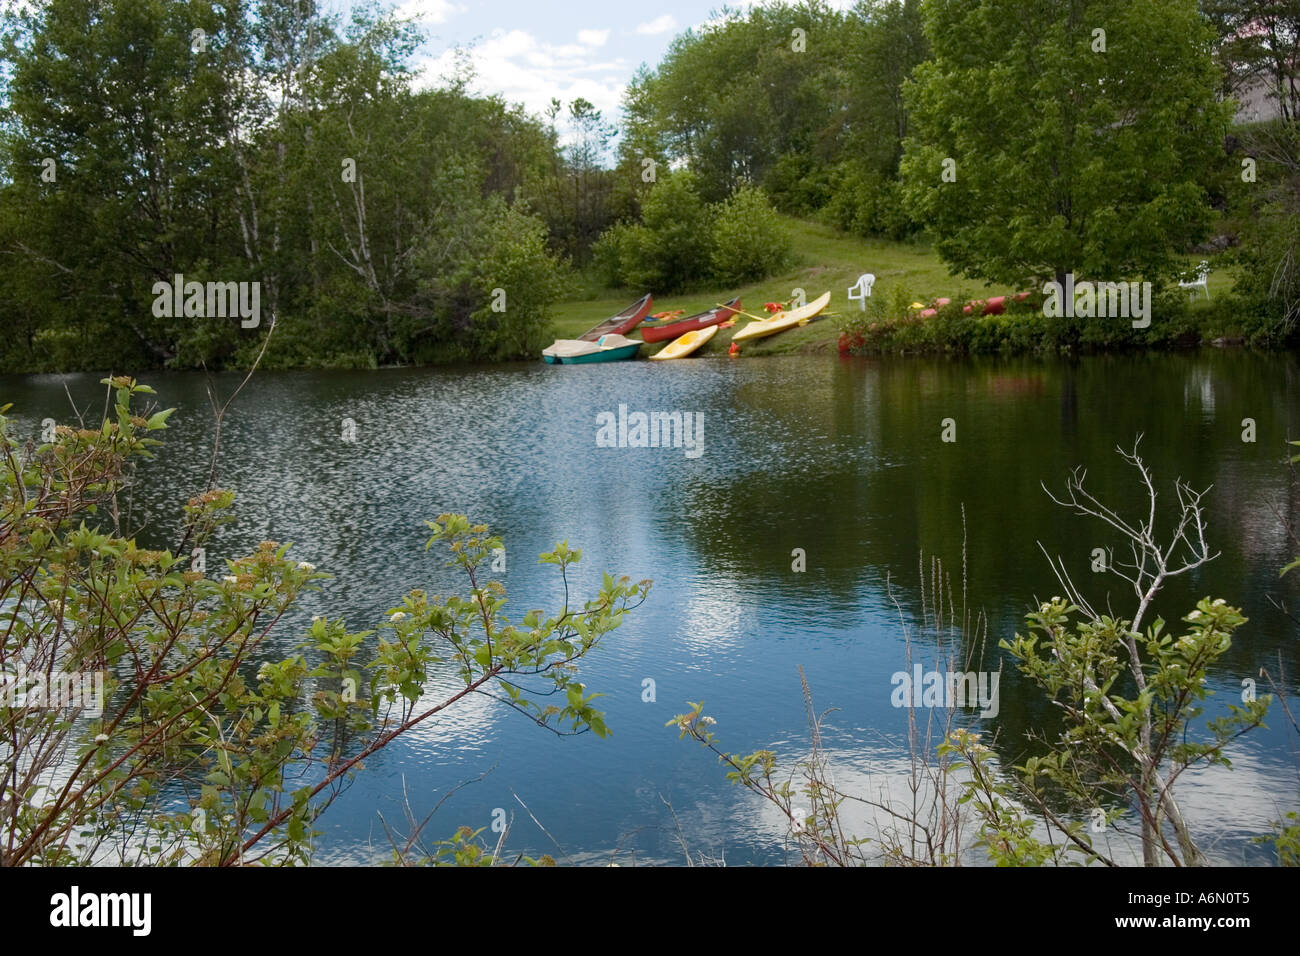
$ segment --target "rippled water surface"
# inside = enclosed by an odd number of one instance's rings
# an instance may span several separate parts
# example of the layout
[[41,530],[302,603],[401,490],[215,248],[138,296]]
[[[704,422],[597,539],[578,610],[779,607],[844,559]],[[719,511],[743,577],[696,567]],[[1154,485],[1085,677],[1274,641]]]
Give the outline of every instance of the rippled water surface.
[[[1198,355],[1039,361],[842,360],[820,356],[552,367],[539,364],[366,372],[259,373],[234,404],[222,437],[218,480],[238,492],[238,519],[209,550],[209,572],[264,539],[294,542],[293,554],[336,576],[304,603],[267,652],[289,653],[311,614],[345,615],[353,628],[369,627],[411,587],[446,593],[456,583],[425,548],[424,520],[451,510],[488,523],[506,539],[509,609],[559,605],[555,570],[535,558],[563,538],[584,551],[575,587],[594,592],[601,570],[655,580],[650,599],[584,664],[584,680],[604,697],[612,738],[558,738],[486,698],[471,700],[441,722],[425,725],[381,753],[323,819],[322,862],[378,860],[388,851],[382,818],[401,831],[404,799],[421,818],[455,785],[474,780],[443,803],[429,831],[441,838],[461,824],[489,827],[495,807],[514,815],[509,849],[568,860],[681,861],[682,847],[736,864],[785,860],[782,822],[747,793],[728,784],[714,758],[663,725],[689,701],[705,700],[722,744],[741,753],[767,746],[788,759],[807,751],[807,725],[797,666],[803,666],[818,709],[833,708],[823,733],[840,783],[875,792],[896,784],[905,760],[905,711],[891,706],[891,675],[905,666],[903,626],[920,611],[920,555],[942,557],[961,592],[963,539],[969,604],[988,613],[992,643],[1015,632],[1027,608],[1059,591],[1039,545],[1061,556],[1097,604],[1132,610],[1123,582],[1089,572],[1092,549],[1118,543],[1101,527],[1052,505],[1039,482],[1059,489],[1071,467],[1084,464],[1099,496],[1129,507],[1138,503],[1133,477],[1113,451],[1138,436],[1169,505],[1175,476],[1209,486],[1209,534],[1221,557],[1169,590],[1159,610],[1175,621],[1206,593],[1240,605],[1251,620],[1214,676],[1219,707],[1263,666],[1296,674],[1300,632],[1274,604],[1295,605],[1300,575],[1277,579],[1290,556],[1282,519],[1296,516],[1284,442],[1300,434],[1296,359],[1215,351]],[[1279,714],[1236,747],[1233,769],[1192,773],[1183,784],[1184,809],[1218,861],[1267,861],[1248,839],[1297,802],[1296,740]],[[203,375],[144,375],[177,414],[133,504],[142,542],[174,543],[181,502],[205,484],[214,429]],[[596,415],[630,410],[700,412],[704,445],[699,458],[673,448],[597,448]],[[70,400],[99,409],[99,376],[2,377],[3,396],[33,438],[45,416],[67,421]],[[1052,719],[1041,695],[1006,673],[997,717],[983,722],[1004,762],[1020,759],[1026,732]],[[806,551],[807,572],[791,571],[795,548]],[[957,441],[940,441],[942,421],[952,418]],[[345,418],[356,422],[356,442],[341,440]],[[1241,440],[1245,418],[1255,420],[1256,442]],[[239,379],[220,375],[215,386],[227,394]],[[644,680],[654,680],[655,701],[643,702]]]

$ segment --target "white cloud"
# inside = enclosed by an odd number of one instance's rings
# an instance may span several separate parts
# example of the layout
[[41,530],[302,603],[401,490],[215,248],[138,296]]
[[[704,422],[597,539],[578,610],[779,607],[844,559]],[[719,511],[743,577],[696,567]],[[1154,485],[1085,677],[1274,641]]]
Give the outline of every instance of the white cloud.
[[639,35],[655,35],[673,31],[677,26],[677,22],[672,14],[665,14],[650,21],[638,25],[635,29],[635,33]]
[[465,12],[467,8],[463,5],[447,0],[407,0],[399,5],[396,12],[401,17],[414,19],[426,23],[437,24],[445,22],[453,16]]
[[[608,35],[608,31],[581,31],[579,39],[592,44],[575,43],[555,44],[544,41],[525,31],[497,29],[475,45],[465,49],[476,75],[470,89],[485,94],[499,94],[509,103],[521,103],[533,114],[542,114],[554,96],[566,105],[578,97],[586,98],[610,121],[617,121],[624,87],[633,65],[617,57],[593,58],[595,36],[583,37],[588,32]],[[456,51],[449,49],[416,64],[423,70],[419,85],[430,86],[455,73]]]
[[609,30],[600,30],[584,29],[578,31],[577,37],[580,44],[590,47],[596,47],[603,46],[607,41],[610,34]]

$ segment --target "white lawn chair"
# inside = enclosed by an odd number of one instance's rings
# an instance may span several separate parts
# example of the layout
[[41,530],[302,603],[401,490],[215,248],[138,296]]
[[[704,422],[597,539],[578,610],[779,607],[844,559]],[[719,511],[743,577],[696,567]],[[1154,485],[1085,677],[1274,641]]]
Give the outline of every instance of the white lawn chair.
[[[1180,288],[1193,290],[1198,287],[1204,288],[1206,298],[1209,299],[1208,282],[1209,265],[1207,260],[1202,260],[1197,267],[1193,278],[1189,280],[1179,280],[1178,284]],[[1194,298],[1194,291],[1190,294]]]
[[860,302],[860,309],[865,311],[865,299],[871,295],[871,290],[875,280],[875,275],[867,273],[860,276],[856,284],[848,289],[848,297],[850,301],[856,300]]

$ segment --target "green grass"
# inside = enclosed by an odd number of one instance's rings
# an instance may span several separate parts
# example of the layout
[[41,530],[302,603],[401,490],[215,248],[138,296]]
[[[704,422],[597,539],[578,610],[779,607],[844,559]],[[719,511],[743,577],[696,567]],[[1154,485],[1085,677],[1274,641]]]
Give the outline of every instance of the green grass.
[[[925,244],[862,239],[813,222],[784,217],[791,231],[796,263],[789,271],[755,284],[734,288],[698,291],[662,296],[655,294],[653,312],[681,309],[686,316],[714,307],[739,294],[745,311],[765,317],[764,302],[789,300],[794,288],[802,288],[810,301],[829,289],[832,297],[824,319],[762,339],[741,344],[745,356],[835,350],[840,328],[835,318],[850,309],[859,310],[859,303],[848,301],[847,290],[864,272],[876,275],[872,297],[888,296],[893,287],[901,284],[914,299],[927,303],[938,296],[960,301],[1019,291],[1005,286],[987,285],[951,275],[939,257]],[[574,338],[639,298],[647,290],[586,288],[585,294],[560,303],[554,309],[554,333],[556,338]],[[1212,265],[1209,283],[1211,296],[1229,292],[1232,286],[1232,276]],[[726,354],[734,329],[723,329],[697,355]],[[640,354],[644,358],[668,343],[650,343]],[[1189,267],[1206,256],[1188,256]],[[741,315],[736,328],[750,321]]]

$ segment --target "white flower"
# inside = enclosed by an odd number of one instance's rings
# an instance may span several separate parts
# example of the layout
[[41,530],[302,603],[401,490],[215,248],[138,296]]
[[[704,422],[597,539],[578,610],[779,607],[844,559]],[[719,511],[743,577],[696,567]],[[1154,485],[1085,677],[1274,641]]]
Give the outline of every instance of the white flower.
[[1051,600],[1053,604],[1054,603],[1057,603],[1061,601],[1061,598],[1058,596],[1053,596]]
[[302,570],[310,572],[315,570],[315,566],[313,564],[306,562],[298,562],[298,568]]
[[392,614],[389,619],[391,622],[395,623],[404,619],[407,615],[401,611],[397,611]]
[[1188,616],[1188,620],[1197,620],[1202,616],[1202,612],[1198,609],[1191,612]]
[[101,733],[94,738],[96,743],[103,743],[108,741],[109,739],[108,735]]
[[229,583],[232,584],[237,583],[237,577],[229,575],[225,575],[222,579],[225,583]]
[[716,719],[710,716],[705,716],[701,718],[701,724],[708,726],[717,724]]
[[1040,608],[1040,613],[1045,613],[1049,611],[1051,606],[1049,603],[1044,603]]
[[1213,602],[1213,606],[1222,606],[1226,603],[1224,599],[1220,598],[1221,599],[1217,599]]

